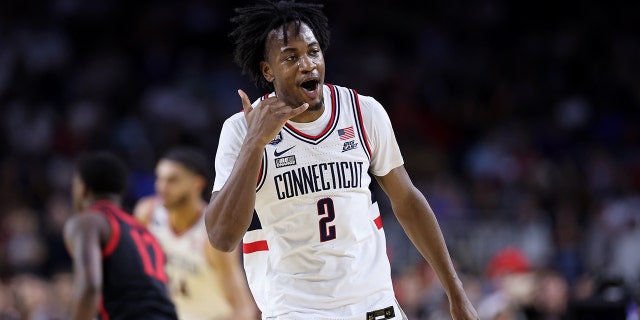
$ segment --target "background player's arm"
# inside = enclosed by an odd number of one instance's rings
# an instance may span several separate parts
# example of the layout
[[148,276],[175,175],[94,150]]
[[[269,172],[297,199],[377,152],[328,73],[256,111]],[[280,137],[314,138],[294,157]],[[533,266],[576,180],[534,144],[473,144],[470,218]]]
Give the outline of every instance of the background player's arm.
[[240,250],[237,249],[229,253],[217,250],[207,244],[205,246],[205,254],[208,262],[218,271],[227,299],[230,303],[233,309],[233,313],[228,319],[252,320],[256,319],[257,311],[257,307],[249,290],[245,274],[240,263]]
[[453,319],[477,319],[477,314],[466,296],[449,255],[443,236],[435,216],[423,194],[415,188],[403,165],[392,170],[385,176],[376,177],[382,188],[388,196],[395,214],[407,235],[419,251],[433,268],[441,282],[449,298],[451,311]]
[[74,286],[72,300],[71,319],[78,320],[93,319],[98,311],[98,302],[102,288],[102,280],[103,276],[102,263],[101,233],[108,233],[109,228],[108,223],[103,217],[93,213],[83,213],[75,216],[66,223],[64,229],[64,237],[67,248],[73,260],[74,270]]
[[154,196],[148,196],[150,197],[145,197],[139,200],[134,207],[133,214],[136,219],[145,226],[149,224],[156,200]]

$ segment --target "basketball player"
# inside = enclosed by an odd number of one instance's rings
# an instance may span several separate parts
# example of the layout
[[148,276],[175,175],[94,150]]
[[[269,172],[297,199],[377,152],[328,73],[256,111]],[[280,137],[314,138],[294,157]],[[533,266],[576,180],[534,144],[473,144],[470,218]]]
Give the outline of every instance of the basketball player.
[[172,298],[175,303],[179,317],[183,320],[216,319],[256,319],[257,309],[247,285],[238,250],[232,253],[223,252],[215,249],[208,243],[204,223],[204,209],[206,204],[201,195],[207,184],[208,172],[208,162],[204,154],[198,149],[187,147],[177,147],[168,151],[158,162],[156,168],[155,195],[140,199],[133,213],[158,239],[167,256],[167,264],[166,271],[169,277]]
[[276,3],[262,1],[250,7],[236,9],[237,16],[232,19],[238,26],[231,34],[235,41],[235,60],[253,80],[274,91],[252,103],[242,90],[238,91],[244,111],[225,120],[215,160],[216,176],[211,199],[206,211],[206,226],[211,244],[218,249],[230,251],[243,239],[244,263],[250,287],[264,319],[405,319],[395,299],[379,209],[369,187],[373,176],[390,199],[395,214],[410,239],[436,272],[448,296],[453,319],[477,319],[477,313],[469,301],[454,268],[434,214],[425,198],[414,186],[403,165],[403,160],[388,117],[383,107],[373,98],[344,87],[324,83],[325,65],[323,54],[328,44],[327,20],[319,5],[282,1]]
[[167,279],[164,268],[165,257],[155,238],[129,214],[124,212],[119,206],[126,184],[127,174],[124,164],[111,153],[98,152],[85,155],[80,158],[72,181],[72,195],[75,214],[65,223],[64,234],[65,243],[73,260],[74,270],[74,289],[72,301],[71,319],[95,319],[96,315],[101,319],[177,319],[175,308],[170,299],[166,285]]

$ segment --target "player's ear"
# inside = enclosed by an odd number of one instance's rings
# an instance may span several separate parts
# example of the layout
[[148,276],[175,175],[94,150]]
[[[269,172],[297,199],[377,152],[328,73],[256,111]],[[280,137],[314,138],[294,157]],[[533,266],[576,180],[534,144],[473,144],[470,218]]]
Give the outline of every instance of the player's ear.
[[201,190],[207,187],[207,179],[205,178],[206,177],[198,176],[196,180],[196,189]]
[[272,70],[269,64],[265,61],[261,61],[260,63],[260,67],[263,75],[266,80],[266,81],[270,82],[270,83],[274,81],[274,78]]
[[78,179],[75,186],[74,187],[76,195],[80,200],[87,199],[90,195],[91,191],[89,189],[82,180]]
[[89,197],[91,192],[87,186],[83,183],[81,183],[80,186],[80,190],[82,197],[86,199],[88,197]]

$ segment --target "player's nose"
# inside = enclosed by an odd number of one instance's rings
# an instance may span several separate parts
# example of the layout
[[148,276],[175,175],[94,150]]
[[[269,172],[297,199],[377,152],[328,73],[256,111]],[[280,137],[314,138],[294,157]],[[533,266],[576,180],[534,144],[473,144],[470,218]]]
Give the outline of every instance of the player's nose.
[[300,70],[305,71],[310,71],[316,68],[316,64],[314,60],[310,57],[307,55],[302,55],[298,60],[298,66]]

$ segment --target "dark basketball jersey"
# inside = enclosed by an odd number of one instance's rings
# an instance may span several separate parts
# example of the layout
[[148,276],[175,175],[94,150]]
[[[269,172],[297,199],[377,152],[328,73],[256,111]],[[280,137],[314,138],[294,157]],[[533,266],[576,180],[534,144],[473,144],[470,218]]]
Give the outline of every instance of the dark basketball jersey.
[[110,224],[111,232],[109,239],[102,251],[103,259],[103,281],[102,296],[99,312],[99,319],[177,319],[175,308],[171,301],[166,287],[167,277],[164,270],[165,262],[165,256],[159,244],[147,229],[131,216],[109,201],[99,201],[92,206],[91,210],[103,214]]

